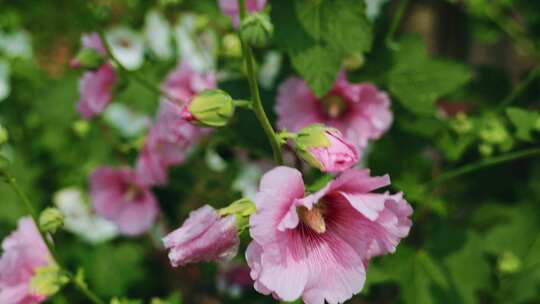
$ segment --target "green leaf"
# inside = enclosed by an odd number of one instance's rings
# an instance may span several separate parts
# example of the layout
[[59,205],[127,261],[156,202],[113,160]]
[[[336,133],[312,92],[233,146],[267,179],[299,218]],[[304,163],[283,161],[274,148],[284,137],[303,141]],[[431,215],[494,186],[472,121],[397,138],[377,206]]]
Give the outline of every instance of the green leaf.
[[540,115],[536,112],[528,111],[518,108],[513,107],[511,108],[507,108],[506,112],[511,122],[516,128],[516,138],[526,141],[532,141],[533,139],[530,133],[535,129],[537,120],[538,120]]
[[317,96],[323,96],[333,85],[344,57],[352,53],[361,53],[370,49],[372,40],[372,28],[365,15],[365,5],[363,0],[341,0],[327,1],[295,0],[291,8],[291,3],[287,0],[277,0],[273,2],[272,19],[276,28],[275,35],[276,42],[287,51],[295,68]]
[[465,243],[462,248],[446,257],[443,264],[448,268],[449,276],[457,294],[460,299],[459,303],[469,303],[474,304],[479,302],[478,298],[476,294],[478,290],[487,288],[490,280],[490,270],[488,262],[483,255],[480,237],[475,233],[469,232]]
[[419,115],[433,115],[435,112],[434,104],[437,99],[451,93],[468,82],[471,78],[471,72],[466,66],[453,62],[444,60],[432,59],[428,57],[422,42],[416,39],[407,39],[401,43],[400,47],[394,55],[395,65],[390,72],[388,78],[388,85],[390,90],[398,99],[405,108]]

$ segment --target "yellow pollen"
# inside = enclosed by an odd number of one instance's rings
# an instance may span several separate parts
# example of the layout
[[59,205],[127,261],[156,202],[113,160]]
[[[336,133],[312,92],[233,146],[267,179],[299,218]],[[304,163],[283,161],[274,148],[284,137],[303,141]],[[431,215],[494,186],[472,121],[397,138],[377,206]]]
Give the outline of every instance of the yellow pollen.
[[326,227],[324,217],[323,210],[318,207],[314,207],[310,210],[302,206],[298,208],[298,213],[301,221],[317,233],[320,234],[324,233],[326,231]]
[[335,95],[328,95],[321,100],[322,105],[325,112],[330,118],[336,118],[343,114],[346,110],[347,109],[347,105],[345,101],[339,96]]

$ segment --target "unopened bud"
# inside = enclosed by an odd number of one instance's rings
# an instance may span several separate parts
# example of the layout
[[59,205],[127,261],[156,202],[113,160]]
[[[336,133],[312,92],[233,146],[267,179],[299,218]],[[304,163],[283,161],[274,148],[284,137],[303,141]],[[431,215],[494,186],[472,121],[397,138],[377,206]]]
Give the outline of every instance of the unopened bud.
[[46,208],[41,214],[39,218],[39,223],[41,230],[52,233],[54,233],[62,226],[64,221],[64,217],[60,210],[53,208]]
[[46,266],[35,268],[35,273],[30,282],[29,288],[32,294],[34,294],[48,297],[53,295],[57,293],[62,287],[64,285],[69,282],[69,278],[64,274],[62,272],[59,266],[53,262]]
[[273,34],[274,29],[272,24],[269,18],[266,14],[258,12],[260,13],[253,13],[248,16],[242,21],[240,29],[240,35],[243,41],[252,46],[257,47],[262,47],[266,45],[270,40]]
[[98,68],[105,61],[102,55],[94,49],[90,48],[82,48],[79,52],[70,62],[70,66],[73,68],[94,69]]
[[297,154],[308,163],[324,172],[340,172],[349,168],[358,162],[359,156],[355,146],[344,139],[342,135],[338,130],[321,125],[315,124],[306,127],[300,130],[293,139]]
[[214,89],[210,90],[207,90],[200,93],[191,100],[184,108],[182,112],[182,117],[189,121],[200,125],[212,127],[221,127],[227,124],[234,114],[235,107],[233,100],[230,95],[223,91],[218,89]]

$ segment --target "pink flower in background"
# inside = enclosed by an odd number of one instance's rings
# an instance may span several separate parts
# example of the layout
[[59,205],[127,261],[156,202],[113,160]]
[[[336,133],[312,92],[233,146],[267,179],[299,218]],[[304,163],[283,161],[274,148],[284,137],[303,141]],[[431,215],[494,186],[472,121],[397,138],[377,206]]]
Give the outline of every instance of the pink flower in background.
[[[238,0],[218,0],[220,8],[223,14],[232,18],[233,25],[238,28],[240,21],[238,4]],[[248,12],[261,11],[264,7],[267,1],[265,0],[246,0],[246,8]]]
[[105,48],[98,34],[98,33],[93,32],[91,33],[83,34],[81,39],[83,48],[88,48],[93,49],[102,55],[106,55],[107,53]]
[[52,258],[34,223],[30,217],[26,217],[19,220],[17,230],[10,234],[2,243],[2,247],[3,253],[0,259],[0,303],[5,304],[26,304],[39,303],[44,301],[46,297],[38,294],[32,294],[30,287],[30,282],[35,273],[36,268],[47,266],[53,262]]
[[239,240],[236,228],[236,217],[231,215],[221,218],[217,212],[211,207],[206,205],[190,213],[188,218],[181,227],[170,233],[162,239],[166,248],[170,249],[169,256],[172,265],[175,267],[202,261],[228,260],[235,256],[237,252],[239,244]]
[[346,138],[361,149],[365,148],[369,140],[377,139],[389,129],[393,118],[390,108],[390,99],[385,93],[378,90],[373,84],[352,84],[347,81],[345,73],[343,72],[338,75],[338,79],[328,94],[320,99],[315,96],[303,80],[293,77],[285,81],[279,88],[276,107],[279,128],[296,131],[310,124],[321,123],[340,130]]
[[183,162],[189,149],[198,142],[207,131],[191,124],[182,118],[182,111],[181,107],[174,103],[169,101],[162,101],[158,112],[156,124],[150,130],[146,139],[145,144],[137,162],[137,171],[143,182],[148,185],[160,185],[167,182],[167,170],[169,166],[179,164]]
[[97,214],[115,223],[118,227],[121,233],[132,236],[141,234],[151,228],[159,213],[159,209],[158,204],[154,196],[137,175],[129,168],[122,168],[116,169],[108,167],[100,167],[93,172],[90,179],[90,192],[94,208]]
[[80,99],[76,109],[85,119],[89,119],[102,112],[103,112],[109,103],[112,97],[112,89],[117,80],[117,77],[114,69],[108,64],[103,64],[95,71],[87,71],[82,77],[79,82]]
[[390,184],[388,176],[370,177],[368,170],[348,170],[317,192],[304,197],[305,190],[301,173],[295,169],[284,167],[278,167],[263,175],[256,199],[257,212],[250,217],[250,233],[253,239],[245,253],[255,284],[255,289],[264,294],[272,294],[283,301],[292,301],[301,296],[305,304],[342,303],[361,290],[365,280],[367,264],[370,258],[394,251],[400,240],[407,236],[412,223],[409,218],[413,210],[403,198],[402,194],[375,193],[371,191]]
[[345,140],[337,130],[335,131],[327,131],[327,137],[330,141],[330,147],[324,147],[310,148],[309,153],[322,164],[322,172],[341,172],[351,167],[357,163],[359,159],[359,155],[354,146]]
[[183,62],[177,66],[176,69],[169,73],[166,79],[161,85],[161,89],[165,92],[177,102],[177,100],[182,101],[182,105],[193,97],[193,96],[202,91],[208,89],[216,88],[216,78],[213,72],[202,73],[195,70],[186,62]]

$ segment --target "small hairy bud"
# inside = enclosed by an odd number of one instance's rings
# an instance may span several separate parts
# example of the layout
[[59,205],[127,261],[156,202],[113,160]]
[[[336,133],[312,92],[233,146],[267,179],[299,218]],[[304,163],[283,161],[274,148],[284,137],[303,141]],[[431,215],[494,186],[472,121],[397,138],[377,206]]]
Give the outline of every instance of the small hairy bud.
[[183,118],[193,123],[204,126],[215,127],[221,127],[227,124],[234,114],[235,107],[233,100],[229,94],[219,89],[212,89],[201,92],[197,95],[184,107],[182,115]]
[[253,13],[248,16],[242,21],[240,29],[240,35],[243,41],[252,46],[257,47],[262,47],[266,45],[271,38],[273,34],[273,26],[269,18],[266,14],[262,13]]
[[60,210],[56,208],[46,208],[41,214],[39,218],[39,225],[42,230],[47,232],[54,233],[62,226],[64,221],[64,217]]

